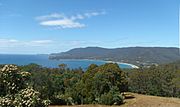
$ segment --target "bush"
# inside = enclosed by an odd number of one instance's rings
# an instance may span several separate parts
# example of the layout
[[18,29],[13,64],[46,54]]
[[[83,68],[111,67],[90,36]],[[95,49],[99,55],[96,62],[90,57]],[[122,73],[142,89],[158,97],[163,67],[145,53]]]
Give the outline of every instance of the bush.
[[3,97],[0,97],[0,106],[3,107],[13,107],[14,103],[13,100],[13,96],[11,95],[7,95]]
[[101,104],[108,105],[119,105],[123,103],[124,97],[119,93],[117,89],[119,89],[117,87],[113,87],[108,93],[102,94],[99,100],[100,105]]
[[119,105],[123,103],[123,97],[120,93],[119,95],[117,94],[114,95],[110,93],[106,93],[102,95],[101,96],[99,100],[99,104],[108,105]]
[[40,105],[41,103],[41,99],[39,97],[40,93],[36,91],[30,87],[27,88],[20,91],[19,92],[19,93],[15,95],[14,105],[20,107],[25,107],[23,106],[30,107],[35,107],[36,105]]
[[0,71],[0,84],[2,93],[1,91],[0,94],[0,106],[3,107],[35,107],[42,106],[40,107],[47,106],[48,106],[50,102],[47,100],[41,100],[40,98],[40,94],[39,92],[34,90],[32,87],[28,87],[28,80],[30,75],[32,75],[28,72],[23,72],[19,71],[17,66],[13,65],[5,65]]

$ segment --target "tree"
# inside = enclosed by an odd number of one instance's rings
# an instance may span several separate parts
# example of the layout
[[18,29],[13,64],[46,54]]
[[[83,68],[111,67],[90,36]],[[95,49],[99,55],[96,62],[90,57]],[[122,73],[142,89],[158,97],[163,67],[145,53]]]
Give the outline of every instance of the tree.
[[[117,87],[117,91],[119,92],[118,96],[122,92],[126,91],[127,83],[126,77],[124,72],[119,68],[118,64],[109,63],[107,64],[106,64],[99,66],[93,64],[89,66],[87,70],[84,74],[81,81],[77,84],[81,84],[78,86],[81,86],[83,89],[80,90],[84,90],[80,93],[79,94],[82,98],[83,96],[83,103],[88,104],[97,103],[101,104],[100,99],[102,98],[103,100],[102,95],[109,97],[107,96],[113,96],[111,92],[110,91],[114,88],[112,87]],[[111,103],[111,99],[109,99],[110,101]],[[104,104],[106,104],[105,102]]]

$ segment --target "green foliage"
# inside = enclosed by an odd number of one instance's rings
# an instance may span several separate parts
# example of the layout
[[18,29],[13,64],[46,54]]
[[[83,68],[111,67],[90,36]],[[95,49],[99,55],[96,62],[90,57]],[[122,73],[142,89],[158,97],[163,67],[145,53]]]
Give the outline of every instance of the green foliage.
[[[33,107],[37,106],[35,107],[39,106],[43,106],[44,105],[40,103],[42,103],[40,97],[39,99],[40,93],[36,91],[31,87],[27,87],[29,88],[23,89],[20,91],[19,92],[19,93],[15,95],[14,106],[23,107]],[[48,103],[44,103],[45,106],[47,106],[50,104]]]
[[28,72],[22,72],[19,70],[17,66],[13,65],[5,65],[0,71],[0,91],[1,89],[0,96],[0,106],[5,107],[14,107],[16,106],[21,107],[26,107],[24,106],[30,107],[34,107],[38,105],[45,106],[46,106],[50,103],[47,103],[47,101],[43,102],[42,101],[39,96],[39,92],[35,91],[32,87],[28,87],[28,81],[30,78],[31,74]]
[[117,90],[119,93],[120,96],[120,93],[125,91],[127,88],[127,82],[125,74],[119,67],[117,64],[109,63],[110,64],[106,64],[99,66],[92,64],[94,65],[90,65],[86,72],[84,74],[81,81],[78,84],[77,89],[77,91],[79,86],[81,87],[81,91],[78,92],[78,96],[80,96],[79,101],[80,104],[87,104],[96,103],[103,104],[103,102],[98,102],[100,101],[96,99],[99,99],[102,95],[107,96],[112,96],[114,95],[109,95],[113,93],[109,93],[113,87],[117,87]]
[[[123,103],[124,98],[122,93],[129,90],[130,91],[145,94],[155,95],[159,96],[180,97],[180,69],[179,65],[175,64],[171,64],[159,66],[151,66],[150,68],[146,68],[134,69],[124,72],[119,68],[118,64],[108,63],[100,66],[93,64],[89,66],[85,72],[80,68],[78,69],[70,69],[64,64],[60,64],[58,68],[46,68],[35,64],[31,64],[24,66],[18,67],[14,65],[5,65],[0,71],[0,106],[7,107],[13,107],[17,106],[21,107],[28,106],[33,107],[53,105],[64,105],[87,104],[92,104],[115,105],[119,105]],[[29,71],[27,72],[21,72],[23,71]]]
[[[65,64],[61,64],[60,63],[59,68],[43,68],[39,66],[33,64],[29,64],[31,65],[24,66],[20,69],[25,69],[31,72],[30,83],[33,87],[36,90],[40,93],[39,97],[44,99],[48,99],[50,100],[52,105],[61,105],[88,104],[97,103],[102,104],[106,104],[96,99],[103,99],[102,95],[108,94],[108,96],[112,96],[113,98],[112,100],[113,104],[121,104],[123,100],[120,96],[121,96],[121,92],[125,91],[127,86],[127,82],[125,74],[119,67],[117,64],[107,64],[99,66],[93,64],[88,67],[87,71],[83,72],[81,68],[77,69],[69,69]],[[116,87],[116,92],[112,93],[113,87]]]
[[128,72],[129,82],[129,91],[145,94],[160,96],[173,97],[180,97],[180,77],[179,67],[177,65],[173,64],[166,64],[168,65],[154,66],[149,67],[151,68],[135,69]]
[[[159,66],[151,66],[150,68],[146,68],[134,69],[124,72],[119,68],[118,64],[108,63],[100,66],[93,64],[89,66],[85,72],[80,68],[78,69],[70,69],[64,64],[60,64],[58,68],[46,68],[35,64],[31,64],[24,66],[18,67],[14,65],[5,65],[0,71],[0,106],[7,107],[13,107],[17,106],[22,107],[26,106],[35,107],[39,107],[51,105],[65,105],[88,104],[118,105],[122,104],[124,99],[122,93],[126,91],[130,91],[145,94],[155,95],[159,96],[180,97],[180,66],[176,64],[171,64]],[[27,72],[21,72],[23,71],[29,71]]]
[[114,87],[107,93],[102,94],[100,98],[99,99],[99,103],[101,104],[110,105],[114,105],[112,104],[117,105],[118,105],[122,104],[124,99],[122,95],[120,93],[117,87]]
[[41,107],[50,105],[64,105],[87,104],[92,104],[115,105],[119,105],[123,103],[124,98],[122,93],[126,91],[130,91],[145,94],[170,97],[180,97],[180,68],[179,64],[175,63],[164,65],[158,66],[154,66],[154,65],[149,68],[144,68],[134,69],[124,72],[119,68],[118,64],[108,63],[100,66],[93,64],[89,66],[85,72],[81,68],[75,69],[70,69],[64,64],[60,64],[58,68],[47,68],[40,66],[36,64],[31,64],[24,66],[18,67],[14,65],[5,65],[0,71],[0,106],[7,107],[16,107],[14,106],[23,107],[27,106],[32,107]]
[[20,72],[17,67],[18,66],[10,65],[5,65],[0,71],[0,83],[1,89],[0,96],[4,96],[8,94],[14,94],[18,92],[19,90],[23,89],[26,85],[26,81],[29,77],[30,75],[30,73],[26,72]]

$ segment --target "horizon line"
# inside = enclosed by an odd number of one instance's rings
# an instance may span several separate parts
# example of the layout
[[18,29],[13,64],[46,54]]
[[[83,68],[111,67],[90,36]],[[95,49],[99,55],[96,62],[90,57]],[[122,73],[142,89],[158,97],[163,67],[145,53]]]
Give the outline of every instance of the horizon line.
[[69,49],[65,51],[54,52],[48,53],[0,53],[0,55],[51,55],[49,54],[57,53],[66,52],[73,49],[82,48],[98,48],[111,49],[126,48],[176,48],[180,50],[180,45],[179,47],[167,46],[162,47],[164,46],[135,46],[121,47],[110,48],[106,47],[96,46],[87,46],[85,47],[78,47]]

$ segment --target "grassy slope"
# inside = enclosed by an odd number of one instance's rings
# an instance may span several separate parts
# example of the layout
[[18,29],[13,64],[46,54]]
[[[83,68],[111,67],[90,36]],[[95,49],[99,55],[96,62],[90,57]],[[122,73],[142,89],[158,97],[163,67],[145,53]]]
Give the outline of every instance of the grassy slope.
[[[143,95],[131,93],[132,94],[133,94],[135,98],[130,99],[126,99],[125,101],[126,103],[120,106],[111,106],[112,107],[180,107],[180,99],[176,98],[171,98],[161,97],[153,96]],[[52,107],[109,107],[109,106],[99,105],[81,105],[77,106],[49,106]]]
[[133,99],[127,99],[125,104],[119,107],[180,107],[180,99],[176,98],[174,98],[161,97],[153,96],[143,95],[137,94],[132,94],[136,97]]

